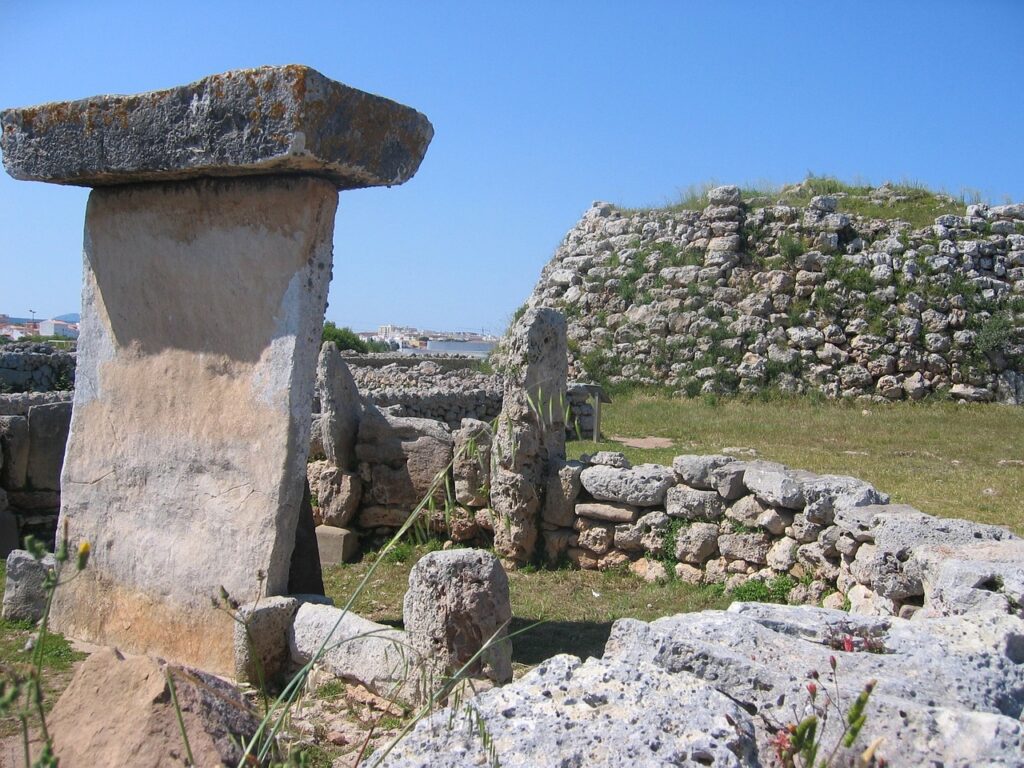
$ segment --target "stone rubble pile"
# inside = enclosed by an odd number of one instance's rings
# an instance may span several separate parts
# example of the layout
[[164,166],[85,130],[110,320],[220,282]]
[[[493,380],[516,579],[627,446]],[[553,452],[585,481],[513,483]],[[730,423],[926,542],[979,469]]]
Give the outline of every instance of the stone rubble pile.
[[[713,392],[755,392],[769,387],[788,392],[820,391],[829,397],[869,397],[876,400],[918,399],[941,391],[958,400],[1024,404],[1024,205],[968,205],[965,215],[943,215],[919,230],[898,219],[875,219],[837,211],[846,195],[814,197],[806,207],[744,203],[736,186],[713,188],[704,211],[667,209],[629,212],[598,201],[567,235],[541,276],[526,306],[553,306],[569,318],[570,375],[606,381],[666,386],[686,395]],[[895,195],[894,189],[882,186],[866,199],[874,205]]]

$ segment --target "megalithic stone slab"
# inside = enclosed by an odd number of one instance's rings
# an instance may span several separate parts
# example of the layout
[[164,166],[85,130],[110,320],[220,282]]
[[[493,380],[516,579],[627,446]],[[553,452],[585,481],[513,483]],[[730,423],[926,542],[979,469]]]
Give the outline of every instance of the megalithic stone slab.
[[324,177],[341,189],[402,184],[415,174],[434,132],[426,117],[408,106],[340,84],[305,66],[291,65],[234,71],[212,76],[188,85],[131,96],[98,96],[81,100],[6,110],[1,115],[3,161],[8,174],[20,179],[89,186],[250,174],[311,174]]
[[52,623],[69,636],[187,661],[213,671],[232,672],[232,617],[211,603],[223,587],[241,603],[286,592],[308,449],[313,380],[332,259],[332,239],[337,190],[326,180],[307,177],[267,177],[133,185],[93,190],[87,208],[82,320],[74,408],[62,480],[61,525],[67,523],[73,542],[89,540],[93,552],[87,570],[58,590]]
[[75,544],[89,540],[93,554],[87,569],[58,590],[51,621],[64,634],[133,651],[153,653],[229,675],[233,668],[233,619],[215,600],[224,589],[240,604],[287,592],[305,475],[315,368],[332,265],[332,236],[338,189],[402,183],[416,172],[433,132],[427,119],[408,107],[340,85],[305,67],[288,66],[231,72],[179,88],[129,97],[106,97],[6,111],[0,116],[5,168],[17,178],[95,186],[87,206],[82,314],[74,408],[61,479],[61,520]]

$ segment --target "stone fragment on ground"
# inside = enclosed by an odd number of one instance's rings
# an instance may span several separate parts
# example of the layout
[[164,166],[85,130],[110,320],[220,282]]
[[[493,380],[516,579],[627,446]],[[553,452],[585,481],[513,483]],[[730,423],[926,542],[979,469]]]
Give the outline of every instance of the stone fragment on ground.
[[217,677],[193,668],[170,664],[148,656],[124,656],[114,649],[102,648],[83,662],[47,720],[60,764],[68,768],[133,765],[165,766],[186,764],[186,753],[176,711],[172,703],[167,677],[171,676],[196,766],[238,765],[244,751],[238,747],[254,734],[260,719],[235,688]]

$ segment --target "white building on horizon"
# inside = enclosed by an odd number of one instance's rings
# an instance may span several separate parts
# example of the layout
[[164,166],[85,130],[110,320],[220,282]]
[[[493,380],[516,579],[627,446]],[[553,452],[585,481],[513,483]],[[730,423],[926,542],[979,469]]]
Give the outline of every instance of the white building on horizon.
[[53,336],[70,339],[78,339],[79,333],[77,325],[54,319],[40,321],[38,324],[38,333],[42,336]]

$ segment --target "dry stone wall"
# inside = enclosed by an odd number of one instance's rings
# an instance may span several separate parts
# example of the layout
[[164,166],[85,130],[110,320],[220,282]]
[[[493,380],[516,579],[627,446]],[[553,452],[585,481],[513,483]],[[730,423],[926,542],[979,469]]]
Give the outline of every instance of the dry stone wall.
[[961,400],[1024,404],[1024,205],[968,205],[961,215],[942,215],[920,229],[898,219],[872,218],[838,211],[846,202],[879,210],[901,201],[899,191],[885,185],[856,200],[843,195],[813,197],[805,207],[742,200],[738,187],[714,188],[705,209],[624,211],[608,203],[596,202],[570,231],[546,268],[526,305],[555,307],[567,314],[572,375],[618,383],[660,385],[688,395],[711,392],[755,392],[769,387],[789,392],[819,391],[830,397],[868,396],[880,400],[917,399],[940,392]]
[[65,391],[74,388],[75,353],[59,350],[51,345],[39,343],[16,343],[0,346],[0,393]]

